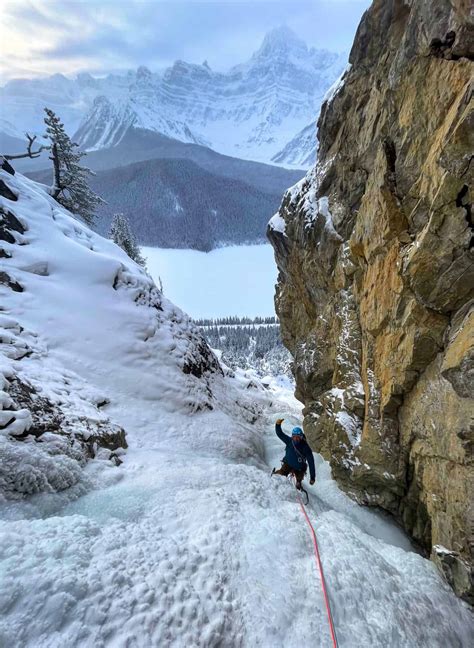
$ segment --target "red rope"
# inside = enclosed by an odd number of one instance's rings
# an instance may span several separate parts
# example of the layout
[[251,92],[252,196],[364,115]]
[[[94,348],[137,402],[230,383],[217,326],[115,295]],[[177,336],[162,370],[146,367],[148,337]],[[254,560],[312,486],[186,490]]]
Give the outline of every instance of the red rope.
[[326,608],[330,629],[331,636],[334,648],[338,648],[338,645],[335,630],[325,581],[324,573],[320,557],[319,549],[316,534],[308,515],[299,493],[297,489],[297,495],[300,505],[311,531],[312,535],[314,548],[321,579],[322,586]]

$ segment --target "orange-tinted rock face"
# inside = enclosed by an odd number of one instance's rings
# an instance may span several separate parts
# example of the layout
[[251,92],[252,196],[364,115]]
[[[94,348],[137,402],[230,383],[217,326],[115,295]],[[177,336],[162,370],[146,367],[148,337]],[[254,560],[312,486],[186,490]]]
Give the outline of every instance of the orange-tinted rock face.
[[472,94],[474,33],[466,2],[430,1],[376,0],[361,21],[350,57],[351,66],[333,97],[324,105],[318,122],[319,162],[306,179],[286,194],[280,212],[286,224],[285,234],[268,229],[280,273],[275,300],[285,343],[295,357],[296,394],[304,404],[304,429],[316,448],[330,461],[336,478],[359,501],[389,509],[436,561],[459,594],[472,601],[469,500],[474,490],[472,451],[474,444],[474,315],[474,217],[471,206],[474,117]]

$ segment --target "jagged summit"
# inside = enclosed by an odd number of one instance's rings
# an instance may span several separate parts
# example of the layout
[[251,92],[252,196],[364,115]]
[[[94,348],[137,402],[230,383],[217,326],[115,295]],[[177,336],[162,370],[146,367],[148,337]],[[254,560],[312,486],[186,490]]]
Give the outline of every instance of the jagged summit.
[[263,56],[271,56],[277,53],[301,52],[308,53],[308,48],[306,44],[292,29],[285,25],[282,25],[273,29],[266,34],[264,38],[261,46],[253,56],[252,58],[257,58]]
[[89,83],[94,82],[94,78],[90,73],[86,72],[80,72],[82,73],[78,73],[75,80],[81,83]]
[[296,35],[294,31],[285,25],[281,25],[280,27],[276,27],[267,33],[264,38],[262,44],[259,49],[255,52],[254,57],[271,55],[275,53],[287,53],[291,51],[300,50],[304,52],[308,52],[308,47],[304,41]]
[[140,65],[137,69],[136,75],[138,80],[139,79],[144,78],[148,79],[152,76],[152,72],[146,66]]

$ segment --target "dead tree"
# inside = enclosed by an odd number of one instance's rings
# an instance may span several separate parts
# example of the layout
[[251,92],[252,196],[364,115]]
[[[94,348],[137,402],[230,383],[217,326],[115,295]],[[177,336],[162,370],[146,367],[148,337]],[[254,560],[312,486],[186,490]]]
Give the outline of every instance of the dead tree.
[[27,133],[25,134],[28,141],[27,151],[25,153],[19,154],[14,155],[2,154],[2,157],[7,160],[11,160],[25,158],[29,158],[33,159],[39,157],[43,150],[50,150],[51,146],[40,145],[37,151],[33,151],[32,148],[34,143],[37,137],[36,135],[32,136]]

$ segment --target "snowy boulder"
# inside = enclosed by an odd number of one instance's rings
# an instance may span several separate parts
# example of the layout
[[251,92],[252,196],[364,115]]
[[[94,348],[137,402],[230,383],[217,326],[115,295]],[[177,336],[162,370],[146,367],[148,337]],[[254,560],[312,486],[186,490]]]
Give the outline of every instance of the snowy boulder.
[[203,337],[200,340],[197,335],[193,346],[185,355],[182,369],[185,374],[191,374],[200,379],[206,372],[210,371],[221,374],[223,375],[223,371],[217,359],[211,351]]
[[15,201],[18,199],[18,198],[15,193],[11,191],[11,190],[8,186],[3,180],[0,180],[0,195],[10,200]]
[[[0,207],[0,241],[5,241],[9,243],[14,243],[18,241],[16,234],[24,234],[25,230],[24,226],[20,222],[11,212]],[[0,247],[0,259],[2,255]],[[3,254],[7,254],[5,250],[3,250]]]
[[96,456],[100,448],[106,449],[107,455],[101,457],[116,460],[115,450],[127,447],[124,429],[113,423],[98,410],[100,397],[91,398],[90,390],[84,387],[79,377],[52,364],[49,358],[43,358],[39,348],[34,346],[35,336],[29,336],[11,320],[2,316],[0,325],[0,500],[12,499],[44,491],[48,492],[62,490],[77,483],[87,460]]
[[15,174],[15,170],[6,158],[2,156],[0,156],[0,168],[5,171],[12,175],[14,175]]
[[14,442],[6,436],[0,436],[0,501],[10,499],[16,499],[25,495],[29,495],[41,492],[50,492],[63,490],[72,486],[80,480],[81,474],[81,469],[85,463],[85,457],[79,446],[70,443],[67,439],[52,434],[53,439],[43,442],[37,442],[31,437],[23,443]]

